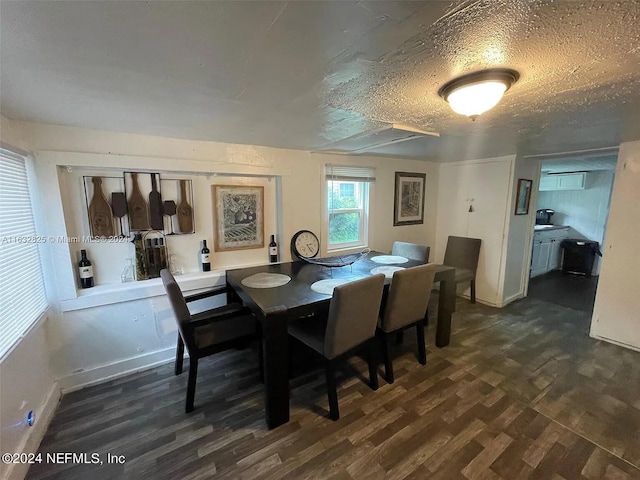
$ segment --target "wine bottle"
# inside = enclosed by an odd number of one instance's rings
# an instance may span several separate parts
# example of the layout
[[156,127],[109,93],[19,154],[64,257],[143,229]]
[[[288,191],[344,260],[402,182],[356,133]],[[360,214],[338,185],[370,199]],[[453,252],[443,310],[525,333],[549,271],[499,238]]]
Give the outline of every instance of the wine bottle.
[[203,247],[201,251],[201,259],[202,271],[207,272],[205,271],[210,271],[211,267],[210,260],[210,251],[208,247],[207,246],[207,241],[203,239]]
[[80,284],[81,288],[90,288],[94,286],[94,282],[92,264],[87,257],[86,250],[82,249],[81,252],[81,259],[78,265]]
[[271,235],[271,240],[269,244],[269,261],[273,263],[278,261],[278,255],[277,244],[275,240],[275,235]]

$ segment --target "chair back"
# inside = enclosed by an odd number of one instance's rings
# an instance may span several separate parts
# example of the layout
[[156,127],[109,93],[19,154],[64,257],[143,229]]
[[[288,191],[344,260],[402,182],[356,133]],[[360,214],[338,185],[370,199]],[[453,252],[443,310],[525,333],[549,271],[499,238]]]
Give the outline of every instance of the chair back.
[[435,264],[427,264],[394,272],[381,323],[382,331],[390,332],[411,324],[425,317],[437,267]]
[[449,236],[446,248],[444,260],[443,264],[458,268],[470,270],[475,274],[477,270],[479,258],[479,254],[481,245],[481,239],[453,236]]
[[430,247],[429,246],[406,242],[394,241],[392,248],[391,255],[396,255],[405,257],[409,259],[426,262],[429,262]]
[[191,314],[181,290],[172,274],[167,269],[163,269],[160,273],[164,286],[177,322],[180,334],[185,344],[189,347],[193,344],[192,339],[186,336],[182,324],[191,320]]
[[384,274],[378,274],[335,287],[330,304],[324,343],[324,357],[331,359],[374,337],[379,313],[385,278]]

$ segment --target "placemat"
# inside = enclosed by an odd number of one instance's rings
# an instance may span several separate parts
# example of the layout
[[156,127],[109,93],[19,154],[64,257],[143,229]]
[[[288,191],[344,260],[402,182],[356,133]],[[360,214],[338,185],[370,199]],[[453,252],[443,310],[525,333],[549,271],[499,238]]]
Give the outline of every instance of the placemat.
[[252,288],[272,288],[281,286],[286,284],[292,279],[288,275],[271,273],[259,273],[252,275],[245,278],[241,281],[242,285]]
[[375,256],[370,259],[374,262],[381,264],[399,264],[409,262],[408,258],[400,256],[388,255],[378,255],[380,256]]
[[346,279],[327,279],[314,282],[311,286],[311,289],[316,292],[321,294],[332,295],[333,291],[335,287],[349,282],[355,279]]
[[394,273],[395,272],[399,270],[404,270],[405,268],[406,267],[390,266],[380,266],[382,267],[377,267],[373,268],[370,272],[373,274],[377,274],[380,273],[384,274],[386,278],[392,278]]

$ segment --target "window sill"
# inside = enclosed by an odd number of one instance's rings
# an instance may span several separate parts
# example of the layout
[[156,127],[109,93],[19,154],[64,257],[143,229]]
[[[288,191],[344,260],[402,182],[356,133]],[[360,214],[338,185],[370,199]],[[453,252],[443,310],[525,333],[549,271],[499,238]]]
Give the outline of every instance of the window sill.
[[[77,298],[62,300],[59,305],[62,312],[73,311],[119,303],[158,296],[165,295],[164,287],[160,278],[126,283],[101,285],[79,291]],[[184,292],[224,285],[226,269],[218,269],[208,272],[189,273],[176,276],[176,281]]]

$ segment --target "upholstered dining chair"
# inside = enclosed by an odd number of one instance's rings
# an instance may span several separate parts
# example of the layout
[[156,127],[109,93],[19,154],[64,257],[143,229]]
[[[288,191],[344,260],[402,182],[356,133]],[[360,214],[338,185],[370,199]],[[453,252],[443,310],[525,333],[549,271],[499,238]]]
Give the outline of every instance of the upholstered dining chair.
[[248,309],[237,303],[232,303],[199,313],[191,314],[187,304],[194,301],[221,294],[226,293],[225,287],[211,291],[184,297],[174,277],[167,269],[163,269],[160,273],[164,286],[178,325],[178,334],[175,364],[175,374],[179,376],[182,372],[184,350],[185,344],[189,355],[189,374],[185,409],[186,413],[193,411],[198,365],[199,359],[240,345],[240,342],[257,338],[257,322]]
[[460,283],[470,282],[470,299],[471,303],[476,303],[476,274],[478,265],[481,243],[481,239],[453,236],[449,236],[446,248],[443,264],[455,268],[455,280],[456,286]]
[[308,317],[291,323],[289,327],[289,334],[324,357],[327,390],[331,420],[339,420],[339,412],[335,374],[335,364],[361,347],[366,347],[371,389],[378,390],[378,381],[375,362],[375,335],[385,278],[384,274],[379,274],[344,284],[334,288],[327,316],[323,318]]
[[418,352],[418,360],[422,365],[426,365],[426,353],[424,333],[426,311],[432,289],[437,266],[433,264],[426,264],[394,272],[383,312],[379,322],[379,332],[382,339],[385,369],[385,378],[388,383],[394,383],[394,375],[391,355],[392,337],[396,333],[412,327],[416,329]]
[[428,262],[429,258],[430,250],[429,246],[406,242],[394,241],[392,248],[391,255],[402,256],[409,259]]

